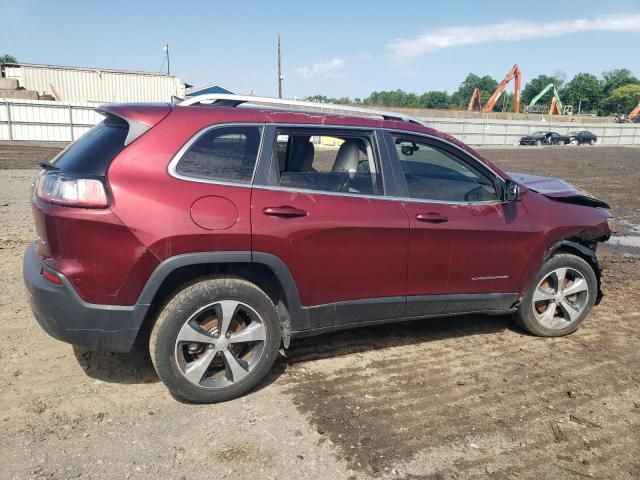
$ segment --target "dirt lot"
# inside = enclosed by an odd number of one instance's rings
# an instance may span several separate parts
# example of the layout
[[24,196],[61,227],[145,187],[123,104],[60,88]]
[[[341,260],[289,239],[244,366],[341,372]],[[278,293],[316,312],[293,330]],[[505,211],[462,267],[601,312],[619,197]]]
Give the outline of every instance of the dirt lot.
[[[249,478],[300,479],[394,478],[405,479],[508,479],[640,479],[640,248],[606,245],[598,252],[605,268],[603,300],[580,331],[563,339],[541,339],[524,334],[505,317],[469,316],[368,328],[297,341],[258,390],[243,398],[223,404],[206,406],[179,403],[165,391],[145,354],[120,355],[83,352],[48,337],[31,317],[21,281],[21,254],[33,236],[28,199],[34,159],[51,158],[56,148],[21,149],[0,145],[0,224],[0,390],[0,478]],[[610,203],[619,225],[619,235],[640,235],[640,149],[604,147],[554,147],[488,150],[482,152],[508,170],[562,176]]]

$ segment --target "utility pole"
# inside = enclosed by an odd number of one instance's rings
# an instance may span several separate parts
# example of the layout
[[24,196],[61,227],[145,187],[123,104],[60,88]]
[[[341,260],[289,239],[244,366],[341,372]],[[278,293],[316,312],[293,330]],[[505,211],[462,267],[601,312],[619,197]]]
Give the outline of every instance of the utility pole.
[[169,48],[170,46],[167,42],[163,48],[164,53],[165,52],[167,64],[167,74],[169,77],[170,73],[170,59]]
[[281,53],[280,34],[278,34],[277,37],[277,62],[278,84],[278,98],[282,98],[282,83],[283,79],[281,67]]

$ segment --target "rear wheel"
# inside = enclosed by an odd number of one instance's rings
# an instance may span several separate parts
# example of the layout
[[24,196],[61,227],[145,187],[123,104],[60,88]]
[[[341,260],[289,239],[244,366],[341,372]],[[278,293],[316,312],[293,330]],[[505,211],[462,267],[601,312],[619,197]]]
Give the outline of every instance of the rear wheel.
[[516,319],[521,326],[535,335],[552,337],[566,335],[575,331],[588,315],[595,303],[597,292],[597,279],[593,268],[582,258],[569,254],[559,254],[550,258],[544,265],[532,283],[521,303],[516,314]]
[[159,377],[176,397],[196,403],[211,403],[225,401],[239,396],[249,391],[266,376],[275,360],[280,342],[280,330],[275,306],[264,292],[251,283],[237,278],[209,278],[183,289],[167,304],[160,314],[151,334],[150,345],[151,358]]

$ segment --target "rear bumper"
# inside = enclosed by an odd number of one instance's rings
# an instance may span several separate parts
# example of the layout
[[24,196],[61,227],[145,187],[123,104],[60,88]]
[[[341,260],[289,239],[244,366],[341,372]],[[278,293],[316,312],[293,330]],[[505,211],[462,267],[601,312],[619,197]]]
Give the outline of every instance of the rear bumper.
[[36,244],[32,243],[25,253],[23,263],[23,275],[33,313],[40,326],[50,335],[59,340],[91,350],[101,350],[127,352],[133,348],[146,309],[141,309],[140,305],[130,306],[99,305],[85,302],[78,294],[67,278],[62,274],[55,272],[62,279],[62,285],[55,285],[42,277],[41,272],[43,265],[36,251]]

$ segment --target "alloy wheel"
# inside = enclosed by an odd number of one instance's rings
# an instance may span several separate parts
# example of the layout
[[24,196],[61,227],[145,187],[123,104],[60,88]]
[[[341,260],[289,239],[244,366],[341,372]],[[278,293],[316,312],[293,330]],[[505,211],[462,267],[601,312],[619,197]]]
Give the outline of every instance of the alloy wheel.
[[550,272],[540,281],[535,290],[532,299],[533,312],[537,320],[546,327],[552,329],[562,329],[577,321],[587,307],[589,298],[589,291],[587,281],[581,273],[571,268],[559,268]]
[[223,388],[239,382],[252,372],[265,354],[266,329],[261,317],[253,308],[246,304],[235,300],[219,300],[201,308],[189,317],[178,332],[175,342],[175,355],[178,367],[182,375],[190,382],[200,387],[211,389]]

